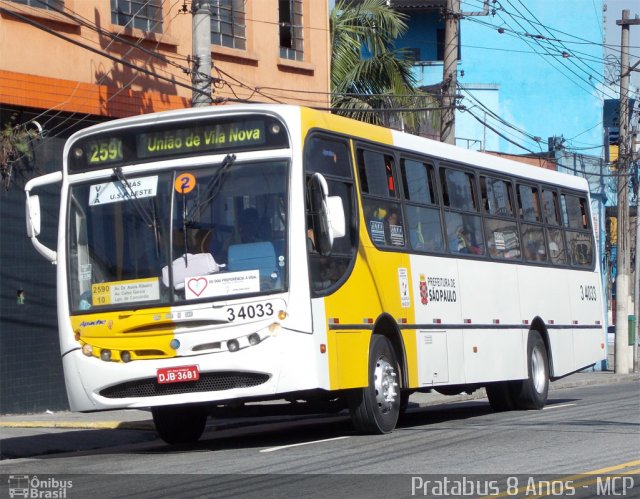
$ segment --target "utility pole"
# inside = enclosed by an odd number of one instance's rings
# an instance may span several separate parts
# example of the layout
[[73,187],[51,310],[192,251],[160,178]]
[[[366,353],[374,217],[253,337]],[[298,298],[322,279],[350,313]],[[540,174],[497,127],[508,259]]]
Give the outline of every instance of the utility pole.
[[[634,307],[636,318],[636,337],[633,345],[633,349],[632,360],[633,358],[632,369],[633,372],[640,372],[638,353],[638,318],[640,307],[640,253],[638,249],[640,248],[640,187],[636,181],[636,211],[635,226],[636,234],[635,249],[636,247],[635,256],[634,289]],[[634,126],[632,130],[631,143],[631,154],[634,161],[638,161],[636,153],[638,145],[638,129]],[[634,174],[637,174],[637,170],[634,170]]]
[[446,7],[445,30],[442,91],[443,93],[440,140],[443,142],[455,145],[455,115],[457,84],[457,69],[459,45],[458,43],[459,37],[460,0],[447,0]]
[[489,0],[483,0],[483,10],[479,12],[460,12],[460,0],[447,0],[445,10],[445,28],[442,93],[442,109],[440,135],[440,141],[455,145],[455,114],[457,90],[457,69],[459,46],[459,22],[462,17],[479,16],[489,16]]
[[628,308],[630,292],[629,281],[630,266],[629,233],[629,205],[628,201],[629,181],[629,161],[630,157],[629,134],[628,90],[629,84],[629,25],[634,24],[629,18],[630,10],[622,10],[622,20],[615,21],[621,28],[621,70],[619,106],[619,147],[617,189],[618,202],[617,211],[617,262],[616,285],[616,321],[615,344],[615,372],[624,374],[629,373],[630,369],[628,340],[629,336],[628,321]]
[[210,2],[205,0],[193,0],[192,7],[192,45],[193,61],[191,77],[193,89],[192,94],[192,107],[203,107],[212,105],[211,76],[212,65],[211,54],[211,13]]

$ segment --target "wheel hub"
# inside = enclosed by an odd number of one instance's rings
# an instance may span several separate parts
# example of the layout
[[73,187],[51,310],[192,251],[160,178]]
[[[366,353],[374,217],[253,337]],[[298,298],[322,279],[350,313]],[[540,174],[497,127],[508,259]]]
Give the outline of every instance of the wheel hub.
[[546,375],[544,362],[543,355],[539,348],[534,348],[532,352],[531,364],[532,376],[533,384],[536,391],[541,394],[544,390],[546,381]]
[[377,361],[374,376],[374,381],[376,393],[376,400],[379,408],[381,409],[382,413],[386,413],[392,410],[393,405],[398,399],[397,380],[396,382],[397,375],[392,365],[384,358],[381,358]]

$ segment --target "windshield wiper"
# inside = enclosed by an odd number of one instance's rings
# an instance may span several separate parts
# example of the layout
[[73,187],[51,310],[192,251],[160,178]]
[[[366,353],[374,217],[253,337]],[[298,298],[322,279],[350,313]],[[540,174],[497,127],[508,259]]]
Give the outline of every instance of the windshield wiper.
[[148,228],[152,229],[155,238],[156,256],[160,255],[159,240],[160,240],[158,232],[157,219],[155,212],[149,213],[149,212],[138,198],[132,186],[120,167],[114,167],[113,172],[122,185],[126,188],[127,194],[133,205],[138,215],[147,226]]
[[218,194],[223,184],[224,177],[230,168],[234,163],[236,159],[236,154],[227,154],[227,155],[222,162],[220,168],[210,180],[203,191],[203,200],[196,203],[184,217],[183,223],[189,225],[193,224],[195,213],[201,211],[203,207],[211,202]]

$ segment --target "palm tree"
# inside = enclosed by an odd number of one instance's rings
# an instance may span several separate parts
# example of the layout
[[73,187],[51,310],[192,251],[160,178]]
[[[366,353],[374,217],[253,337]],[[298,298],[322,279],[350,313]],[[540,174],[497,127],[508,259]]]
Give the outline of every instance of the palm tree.
[[[393,42],[407,31],[405,15],[390,8],[385,0],[338,0],[330,15],[331,44],[332,50],[331,75],[332,106],[336,113],[363,121],[384,125],[400,125],[409,131],[417,131],[421,122],[432,113],[418,112],[396,112],[391,109],[435,107],[434,100],[416,89],[416,80],[411,70],[412,62],[405,51],[393,48]],[[389,109],[389,112],[376,112],[381,109]]]

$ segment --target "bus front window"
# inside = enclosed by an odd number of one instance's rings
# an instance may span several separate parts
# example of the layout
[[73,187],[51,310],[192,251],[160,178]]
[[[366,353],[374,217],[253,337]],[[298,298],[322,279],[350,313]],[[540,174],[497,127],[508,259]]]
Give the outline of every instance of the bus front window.
[[169,260],[168,227],[170,216],[172,175],[168,173],[127,179],[128,187],[120,180],[77,185],[71,188],[70,194],[68,262],[72,311],[81,311],[101,307],[121,306],[133,303],[158,303],[161,299],[161,287],[158,279],[159,271]]
[[215,166],[129,178],[73,186],[70,191],[68,262],[72,311],[78,313],[96,309],[156,306],[189,301],[222,299],[284,290],[287,264],[285,254],[287,211],[287,163],[282,161],[245,164],[226,162]]
[[[176,192],[173,214],[173,256],[175,297],[177,301],[210,298],[231,297],[235,295],[276,292],[284,290],[287,265],[285,251],[287,236],[287,163],[280,161],[274,161],[239,165],[235,164],[223,170],[219,167],[192,171],[194,188],[188,192]],[[214,270],[208,278],[197,269],[188,270],[182,275],[174,270],[188,264],[195,254],[197,260],[206,260]]]

